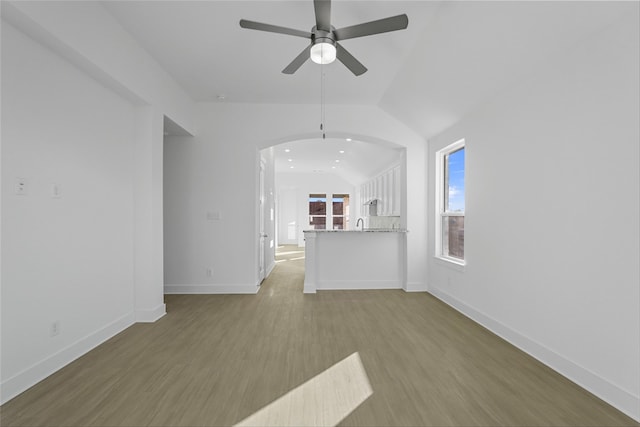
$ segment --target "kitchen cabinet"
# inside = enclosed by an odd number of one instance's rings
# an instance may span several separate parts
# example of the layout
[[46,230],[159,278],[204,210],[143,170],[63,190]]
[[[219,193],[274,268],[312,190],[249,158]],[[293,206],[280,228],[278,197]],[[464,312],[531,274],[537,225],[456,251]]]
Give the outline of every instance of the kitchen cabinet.
[[361,203],[364,204],[373,200],[377,200],[377,216],[400,216],[401,212],[401,180],[400,165],[396,164],[364,183],[361,187]]
[[406,230],[398,229],[388,230],[305,230],[305,273],[303,293],[314,293],[318,290],[392,289],[406,289]]
[[392,169],[393,180],[392,181],[392,192],[391,190],[392,198],[392,205],[393,207],[391,215],[394,216],[401,216],[401,194],[402,192],[400,166],[399,164]]

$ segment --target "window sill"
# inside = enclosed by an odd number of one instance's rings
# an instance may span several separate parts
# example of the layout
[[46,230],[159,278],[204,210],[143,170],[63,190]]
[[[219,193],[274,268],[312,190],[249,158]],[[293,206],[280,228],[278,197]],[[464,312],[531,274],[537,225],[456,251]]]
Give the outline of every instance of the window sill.
[[438,264],[440,264],[444,266],[452,268],[458,271],[465,271],[466,263],[465,261],[452,258],[450,258],[439,256],[435,256],[434,258]]

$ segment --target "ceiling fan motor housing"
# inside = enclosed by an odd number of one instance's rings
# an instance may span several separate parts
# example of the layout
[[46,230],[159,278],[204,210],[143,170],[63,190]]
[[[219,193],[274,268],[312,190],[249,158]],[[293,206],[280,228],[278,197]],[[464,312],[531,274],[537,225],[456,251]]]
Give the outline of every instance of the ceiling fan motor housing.
[[311,31],[312,37],[311,36],[312,46],[310,50],[310,56],[313,62],[320,64],[328,64],[332,62],[336,59],[336,40],[333,32],[334,28],[330,31],[319,30],[314,26]]
[[336,43],[335,37],[333,31],[336,29],[332,26],[331,31],[318,30],[316,26],[314,26],[311,31],[312,35],[312,41],[314,45],[320,43],[329,43],[335,47]]

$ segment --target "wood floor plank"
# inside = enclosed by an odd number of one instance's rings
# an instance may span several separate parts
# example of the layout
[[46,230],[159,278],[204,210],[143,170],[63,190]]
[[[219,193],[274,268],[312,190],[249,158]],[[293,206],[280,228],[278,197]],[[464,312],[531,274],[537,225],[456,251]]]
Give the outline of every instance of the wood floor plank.
[[116,336],[1,407],[0,426],[230,426],[242,420],[352,354],[358,353],[374,393],[340,422],[344,426],[382,426],[405,425],[436,426],[484,425],[525,426],[640,426],[636,422],[428,294],[406,293],[400,290],[362,291],[321,291],[314,295],[302,294],[304,262],[295,248],[284,248],[276,266],[257,295],[166,295],[167,315],[153,324],[136,324]]

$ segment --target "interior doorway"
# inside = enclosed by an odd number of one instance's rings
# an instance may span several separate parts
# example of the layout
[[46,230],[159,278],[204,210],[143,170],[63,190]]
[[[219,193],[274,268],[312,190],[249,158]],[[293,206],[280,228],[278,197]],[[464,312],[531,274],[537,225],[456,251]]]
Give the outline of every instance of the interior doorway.
[[258,283],[261,284],[264,280],[266,276],[266,246],[268,236],[265,231],[266,230],[265,217],[266,219],[265,211],[266,207],[265,200],[265,175],[266,163],[264,159],[260,159],[259,182],[259,242],[258,246],[259,250],[258,258],[259,262],[258,275]]
[[[275,241],[275,247],[268,248],[266,261],[260,251],[260,281],[263,277],[264,262],[279,261],[278,251],[294,252],[291,247],[305,249],[304,230],[315,229],[354,231],[357,218],[366,216],[362,203],[365,184],[375,181],[379,196],[372,191],[370,196],[386,200],[390,197],[386,181],[377,178],[392,167],[404,168],[404,147],[387,141],[352,138],[337,138],[323,139],[310,138],[293,140],[262,148],[259,159],[266,160],[267,192],[273,190],[272,198],[267,194],[267,203],[273,202],[275,213],[275,223],[266,222],[266,234],[270,234],[269,241]],[[260,200],[257,221],[261,227],[265,225],[264,214],[269,215],[269,209],[264,206],[263,191],[264,172],[261,168],[257,191]],[[397,212],[380,212],[389,216],[395,215],[400,223],[401,203],[396,203]],[[401,181],[402,174],[398,174],[398,199],[405,183]],[[260,229],[259,245],[261,252],[266,246],[262,237],[264,231]],[[268,264],[266,271],[268,277],[271,268]],[[386,185],[377,185],[377,180]],[[262,169],[266,164],[260,163]]]

